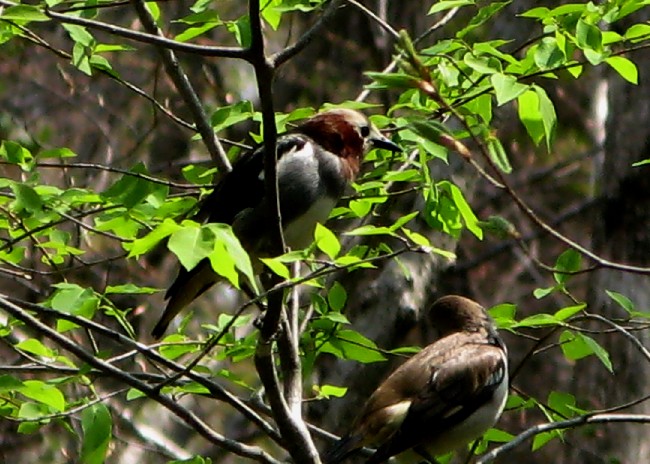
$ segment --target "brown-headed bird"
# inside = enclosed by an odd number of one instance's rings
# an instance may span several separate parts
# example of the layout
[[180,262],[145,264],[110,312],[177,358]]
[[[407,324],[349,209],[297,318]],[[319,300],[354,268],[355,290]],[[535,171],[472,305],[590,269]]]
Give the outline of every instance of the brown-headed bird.
[[[373,148],[401,151],[400,147],[388,139],[360,112],[347,109],[333,109],[319,113],[305,121],[293,130],[279,137],[277,141],[277,169],[280,209],[283,225],[283,232],[286,244],[293,249],[302,249],[311,243],[316,223],[326,221],[331,211],[342,195],[346,186],[356,178],[365,154]],[[242,156],[206,199],[196,216],[211,223],[223,223],[231,225],[235,234],[252,258],[268,256],[272,228],[275,224],[274,209],[265,190],[264,175],[264,148],[260,147]],[[173,318],[185,307],[219,280],[208,259],[205,259],[189,271],[181,267],[179,274],[166,293],[165,298],[169,300],[161,319],[151,333],[156,338],[160,338]]]
[[324,461],[327,464],[339,463],[363,446],[376,447],[376,452],[367,460],[366,464],[378,464],[408,450],[413,450],[427,459],[459,448],[479,437],[496,423],[506,403],[508,388],[507,355],[506,348],[496,331],[495,325],[482,306],[467,298],[451,295],[438,299],[430,309],[431,320],[441,337],[398,367],[372,394],[354,424],[349,434],[339,440],[327,454]]

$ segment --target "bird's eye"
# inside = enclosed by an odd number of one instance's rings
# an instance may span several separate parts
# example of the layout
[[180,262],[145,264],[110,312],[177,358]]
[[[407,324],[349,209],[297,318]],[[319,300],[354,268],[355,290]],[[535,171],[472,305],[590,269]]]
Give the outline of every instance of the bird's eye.
[[363,126],[360,128],[360,132],[362,136],[362,137],[366,138],[365,137],[369,136],[370,132],[370,127],[368,126]]

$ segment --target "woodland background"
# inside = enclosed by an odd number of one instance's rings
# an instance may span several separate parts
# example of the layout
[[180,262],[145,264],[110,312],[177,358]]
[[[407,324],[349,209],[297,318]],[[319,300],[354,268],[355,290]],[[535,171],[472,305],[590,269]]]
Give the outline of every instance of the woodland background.
[[[318,462],[313,450],[322,450],[347,428],[361,402],[406,354],[435,339],[435,329],[426,325],[426,308],[441,294],[461,293],[492,309],[510,351],[512,391],[506,412],[473,454],[442,458],[460,462],[642,463],[650,456],[649,372],[650,179],[645,161],[650,157],[650,71],[648,2],[624,0],[582,3],[542,2],[269,0],[265,1],[67,2],[0,3],[0,461],[20,463],[269,462]],[[305,258],[302,273],[312,272],[311,285],[286,285],[305,306],[286,309],[299,317],[292,344],[281,338],[276,342],[250,325],[258,313],[231,286],[218,286],[192,305],[193,311],[158,345],[147,335],[162,311],[162,291],[174,278],[179,261],[218,249],[218,239],[178,248],[169,237],[195,237],[199,226],[181,221],[245,145],[271,140],[290,123],[329,103],[361,107],[406,150],[395,158],[370,155],[357,186],[334,213]],[[289,411],[268,404],[259,387],[274,388],[263,369],[278,369],[286,385],[274,387],[289,405]],[[278,281],[287,281],[293,258],[275,261]],[[190,374],[181,370],[200,354],[210,336],[217,346],[201,356]],[[274,358],[261,360],[259,346],[272,345]],[[241,258],[233,257],[231,269],[246,267]],[[175,42],[155,41],[161,34]]]

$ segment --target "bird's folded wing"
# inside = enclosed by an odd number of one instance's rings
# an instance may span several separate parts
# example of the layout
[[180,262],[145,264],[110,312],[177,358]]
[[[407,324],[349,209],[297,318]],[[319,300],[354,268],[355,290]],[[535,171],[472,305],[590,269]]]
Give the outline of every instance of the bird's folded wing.
[[[214,190],[203,202],[195,217],[197,221],[204,222],[232,224],[236,216],[243,210],[255,207],[261,203],[265,195],[265,190],[263,174],[265,152],[262,145],[239,158],[233,167],[232,171],[223,177]],[[278,159],[304,145],[305,141],[301,136],[288,134],[278,138],[277,147],[277,155]]]
[[428,436],[434,436],[455,426],[470,416],[487,401],[491,398],[495,391],[504,379],[506,368],[504,353],[499,347],[485,344],[459,346],[457,354],[450,353],[434,372],[429,382],[412,401],[408,411],[399,429],[390,440],[378,449],[377,457],[383,456],[387,458],[400,453],[420,443]]

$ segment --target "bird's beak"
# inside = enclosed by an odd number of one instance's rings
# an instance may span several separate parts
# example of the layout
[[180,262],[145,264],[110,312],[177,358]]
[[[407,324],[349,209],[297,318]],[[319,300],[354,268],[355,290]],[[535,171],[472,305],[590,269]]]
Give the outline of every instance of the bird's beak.
[[375,129],[371,135],[369,140],[374,148],[378,148],[388,150],[392,152],[401,152],[402,148],[384,136]]

